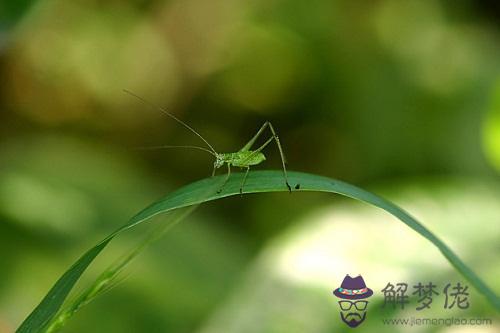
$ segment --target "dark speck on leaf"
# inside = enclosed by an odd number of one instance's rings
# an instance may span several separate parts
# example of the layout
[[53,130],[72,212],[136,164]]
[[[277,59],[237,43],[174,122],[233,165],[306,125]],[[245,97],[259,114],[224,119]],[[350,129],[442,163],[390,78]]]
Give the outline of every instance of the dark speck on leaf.
[[300,189],[300,184],[296,184],[295,187],[296,190]]

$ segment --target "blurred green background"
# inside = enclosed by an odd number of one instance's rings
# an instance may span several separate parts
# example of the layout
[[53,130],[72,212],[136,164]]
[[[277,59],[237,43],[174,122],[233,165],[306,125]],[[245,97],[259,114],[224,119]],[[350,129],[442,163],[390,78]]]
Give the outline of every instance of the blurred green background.
[[[121,91],[126,88],[169,110],[201,132],[219,152],[237,151],[267,119],[273,123],[279,134],[291,169],[335,177],[372,190],[403,206],[452,247],[493,289],[500,293],[500,80],[500,9],[495,1],[382,0],[365,2],[342,0],[285,1],[195,0],[161,1],[1,0],[0,13],[0,333],[13,332],[59,276],[84,251],[147,204],[182,185],[210,175],[213,160],[206,154],[187,150],[137,151],[137,147],[167,144],[199,144],[197,138],[161,113],[152,111]],[[407,332],[407,328],[382,326],[380,317],[438,316],[495,318],[492,327],[417,327],[414,332],[499,332],[498,314],[472,289],[470,310],[444,310],[440,303],[423,314],[410,309],[393,312],[381,311],[380,290],[389,282],[434,282],[440,285],[463,280],[435,248],[390,216],[367,206],[326,194],[268,194],[231,198],[204,205],[134,262],[124,282],[82,310],[68,323],[65,332],[340,332],[350,330],[339,319],[337,301],[331,293],[347,274],[361,274],[375,292],[367,320],[357,331]],[[115,241],[81,283],[83,287],[112,260],[132,248],[149,227],[144,226]],[[273,145],[267,149],[268,161],[257,168],[279,169],[279,154]]]

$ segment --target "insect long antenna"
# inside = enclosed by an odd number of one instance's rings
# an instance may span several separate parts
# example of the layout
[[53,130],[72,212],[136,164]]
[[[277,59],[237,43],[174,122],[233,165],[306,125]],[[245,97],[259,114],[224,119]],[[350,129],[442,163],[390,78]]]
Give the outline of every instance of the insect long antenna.
[[201,147],[197,146],[183,145],[160,145],[162,146],[139,147],[135,149],[144,150],[152,150],[163,149],[178,148],[182,148],[195,149],[199,150],[204,151],[216,157],[216,154],[208,149]]
[[125,89],[123,89],[124,92],[136,98],[145,104],[154,109],[158,110],[169,117],[173,119],[189,130],[197,136],[208,146],[215,156],[217,153],[211,144],[199,133],[190,126],[172,114],[167,111],[163,108],[159,106],[155,105],[141,97]]

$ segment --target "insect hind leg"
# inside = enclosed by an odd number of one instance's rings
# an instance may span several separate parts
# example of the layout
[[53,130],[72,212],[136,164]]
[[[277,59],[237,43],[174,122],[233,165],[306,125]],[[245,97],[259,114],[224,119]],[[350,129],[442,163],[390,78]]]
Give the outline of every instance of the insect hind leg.
[[272,133],[274,139],[278,147],[282,163],[283,173],[286,185],[290,193],[291,193],[292,190],[290,185],[288,181],[287,173],[285,163],[286,165],[286,160],[280,141],[271,123],[267,121],[266,123],[269,127]]
[[281,159],[285,183],[290,193],[291,193],[292,189],[288,181],[287,173],[286,168],[286,160],[279,138],[274,128],[270,122],[266,121],[260,128],[254,136],[244,146],[240,151],[249,151],[250,149],[258,138],[264,131],[268,126],[272,134],[272,138],[268,140],[260,147],[254,151],[255,153],[260,151],[268,145],[272,139],[274,139],[278,147]]
[[262,150],[269,144],[272,139],[274,139],[278,147],[281,159],[285,183],[290,193],[291,193],[292,189],[288,181],[287,173],[286,168],[286,160],[279,138],[274,128],[270,122],[266,121],[257,132],[250,140],[240,151],[248,151],[262,133],[268,126],[272,134],[272,137],[256,150],[254,152],[258,152]]

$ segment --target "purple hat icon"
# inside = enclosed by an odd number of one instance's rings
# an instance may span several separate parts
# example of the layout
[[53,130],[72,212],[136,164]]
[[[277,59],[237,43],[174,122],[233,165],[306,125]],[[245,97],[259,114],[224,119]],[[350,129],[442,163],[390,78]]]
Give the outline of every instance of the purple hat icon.
[[365,283],[361,275],[356,276],[358,277],[353,278],[347,275],[342,282],[340,287],[334,290],[333,293],[336,296],[343,299],[347,299],[354,300],[367,298],[373,295],[373,291],[369,288],[367,288]]

